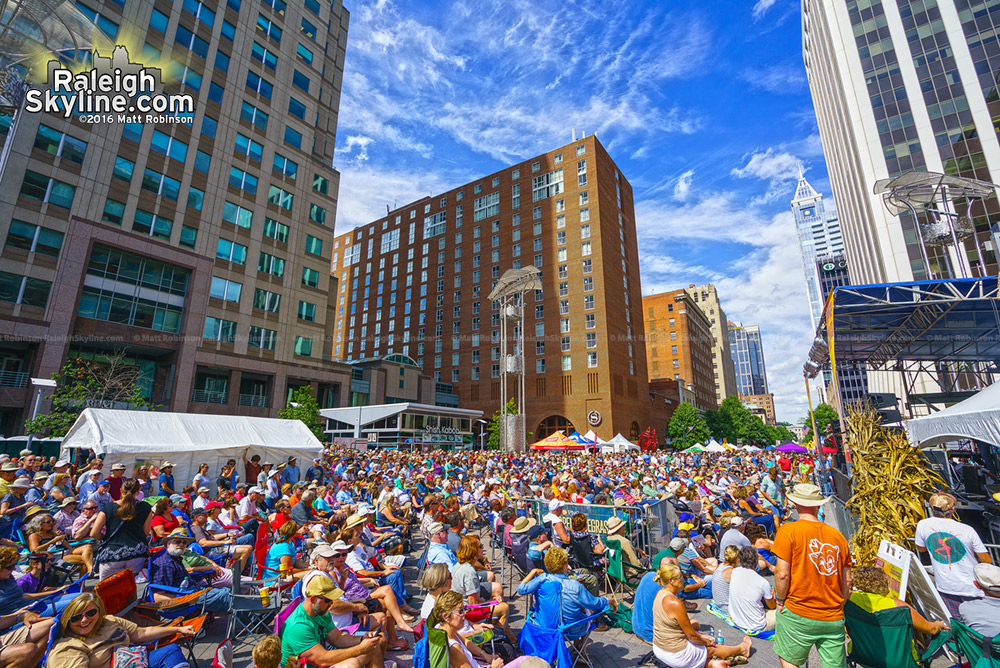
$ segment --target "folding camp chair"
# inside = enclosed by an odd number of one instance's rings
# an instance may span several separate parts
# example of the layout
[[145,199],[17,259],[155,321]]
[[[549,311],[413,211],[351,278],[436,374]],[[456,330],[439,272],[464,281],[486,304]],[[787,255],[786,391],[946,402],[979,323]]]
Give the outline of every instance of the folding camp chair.
[[910,610],[906,607],[897,607],[873,613],[868,612],[849,599],[844,608],[846,629],[851,641],[851,650],[847,657],[848,663],[869,668],[929,668],[933,656],[939,652],[951,636],[946,630],[932,637],[929,647],[919,656],[919,662],[914,658],[913,651],[914,632]]
[[[951,627],[951,640],[949,647],[955,650],[960,657],[964,657],[970,668],[1000,668],[1000,635],[993,638],[985,637],[962,622],[952,619],[950,623]],[[961,659],[958,664],[962,665]]]
[[[234,641],[239,646],[241,638],[251,637],[255,643],[259,642],[258,633],[262,637],[267,634],[268,626],[281,609],[281,591],[280,576],[276,575],[271,579],[242,582],[239,566],[232,566],[232,585],[227,633],[227,637]],[[261,590],[265,587],[270,589],[267,606],[262,603]],[[243,593],[244,584],[250,589]]]
[[448,668],[449,663],[447,637],[446,631],[438,629],[428,629],[426,634],[421,637],[414,646],[413,659],[413,668]]
[[654,570],[624,560],[620,540],[608,538],[604,541],[606,546],[607,567],[605,573],[605,581],[609,592],[621,596],[633,595],[639,581],[643,575]]
[[130,569],[125,569],[97,583],[93,591],[101,599],[108,614],[121,617],[127,614],[138,605],[136,578]]
[[534,594],[534,600],[518,638],[520,648],[524,654],[538,657],[560,667],[570,668],[579,661],[588,666],[592,665],[587,653],[590,636],[595,627],[594,621],[606,612],[607,608],[595,612],[585,618],[567,623],[563,617],[562,596],[562,583],[555,579],[545,581]]
[[233,656],[234,650],[231,640],[227,639],[219,644],[213,658],[212,664],[213,668],[234,668],[234,660]]

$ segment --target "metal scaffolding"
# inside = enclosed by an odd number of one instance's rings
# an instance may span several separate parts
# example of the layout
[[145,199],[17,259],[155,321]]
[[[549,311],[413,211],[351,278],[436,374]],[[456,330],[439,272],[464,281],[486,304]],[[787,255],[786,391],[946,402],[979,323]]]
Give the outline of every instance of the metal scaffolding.
[[[498,305],[500,313],[500,326],[501,396],[500,413],[503,417],[501,424],[501,441],[504,452],[510,449],[520,451],[524,448],[526,432],[525,417],[525,365],[524,342],[524,311],[525,295],[542,289],[540,270],[533,266],[508,270],[499,280],[489,295],[489,299]],[[508,378],[511,374],[516,376],[516,397],[517,415],[508,415],[506,410],[510,389]],[[508,353],[508,340],[513,341],[513,353]],[[512,322],[513,328],[512,336],[508,329]]]

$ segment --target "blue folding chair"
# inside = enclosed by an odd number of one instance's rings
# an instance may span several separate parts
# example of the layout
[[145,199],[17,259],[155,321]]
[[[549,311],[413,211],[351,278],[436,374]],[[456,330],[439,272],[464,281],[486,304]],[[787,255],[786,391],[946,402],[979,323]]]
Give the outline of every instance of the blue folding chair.
[[595,620],[607,611],[606,607],[582,619],[567,623],[563,617],[562,596],[562,583],[554,578],[543,583],[534,594],[534,600],[518,638],[520,648],[524,654],[541,658],[558,668],[570,668],[577,662],[592,665],[587,654],[587,648],[592,631],[596,628]]

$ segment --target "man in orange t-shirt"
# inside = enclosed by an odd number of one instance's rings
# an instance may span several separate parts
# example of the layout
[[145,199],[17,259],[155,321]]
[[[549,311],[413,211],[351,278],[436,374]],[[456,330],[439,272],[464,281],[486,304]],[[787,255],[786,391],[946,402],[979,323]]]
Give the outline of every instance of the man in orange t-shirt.
[[799,520],[782,524],[776,534],[772,549],[777,558],[775,574],[775,594],[778,610],[774,641],[774,649],[784,668],[805,665],[812,647],[816,646],[822,668],[846,668],[845,634],[843,606],[851,590],[851,560],[847,542],[839,531],[819,521],[816,514],[819,507],[828,501],[817,486],[804,483],[796,485],[786,497],[796,506]]

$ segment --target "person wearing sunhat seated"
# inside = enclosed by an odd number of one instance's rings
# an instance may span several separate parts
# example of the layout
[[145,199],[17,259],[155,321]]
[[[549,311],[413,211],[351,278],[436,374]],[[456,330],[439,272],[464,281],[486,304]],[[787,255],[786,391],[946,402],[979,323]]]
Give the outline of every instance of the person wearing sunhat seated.
[[330,614],[331,605],[340,599],[343,593],[330,578],[320,575],[310,579],[304,589],[303,601],[286,620],[281,633],[282,658],[281,665],[285,665],[290,659],[297,664],[302,659],[314,666],[336,666],[340,668],[383,668],[385,663],[386,638],[373,630],[361,637],[347,635],[336,628]]
[[[640,558],[635,549],[631,541],[625,534],[627,525],[620,517],[613,516],[606,521],[606,529],[608,538],[612,540],[618,540],[622,551],[622,560],[639,567],[641,564]],[[626,567],[630,572],[626,575],[631,575],[636,569]]]
[[175,494],[175,487],[174,476],[172,475],[173,465],[171,462],[167,461],[160,466],[160,474],[158,478],[158,489],[156,494],[159,496],[165,496],[169,497]]
[[43,472],[37,472],[32,479],[32,486],[26,491],[25,500],[32,503],[41,504],[45,502],[47,495],[44,489],[44,483],[49,475]]
[[[183,563],[184,556],[192,539],[184,529],[176,529],[167,536],[164,542],[165,548],[151,562],[149,572],[149,584],[179,589],[189,574]],[[225,612],[229,610],[231,601],[231,590],[224,588],[214,588],[202,578],[193,578],[195,581],[191,589],[208,587],[208,591],[199,599],[199,603],[204,602],[205,610],[211,612]],[[158,590],[153,587],[153,602],[169,601],[176,598],[176,594],[170,591]]]
[[24,522],[26,510],[34,504],[26,500],[25,496],[28,489],[31,485],[27,478],[18,478],[9,485],[8,492],[0,501],[0,536],[10,537],[16,525]]

